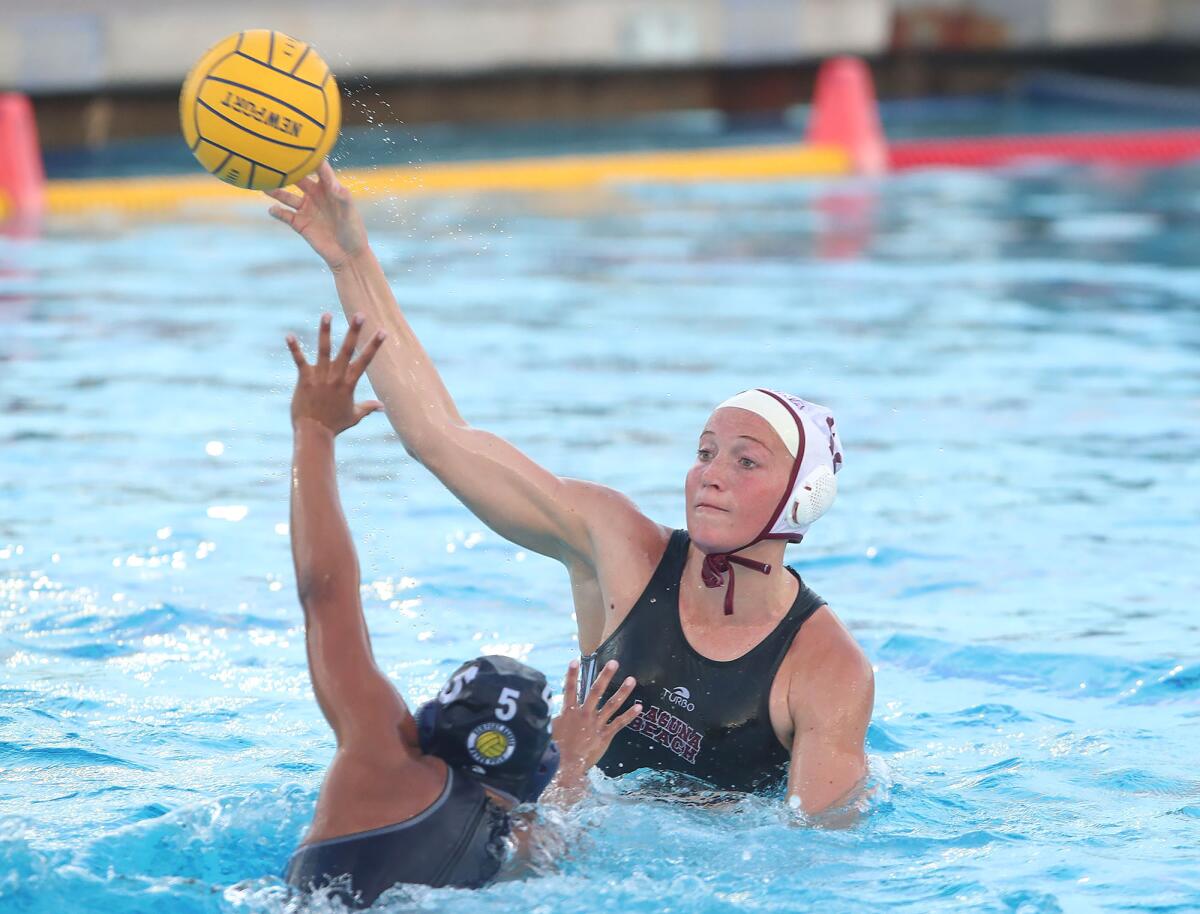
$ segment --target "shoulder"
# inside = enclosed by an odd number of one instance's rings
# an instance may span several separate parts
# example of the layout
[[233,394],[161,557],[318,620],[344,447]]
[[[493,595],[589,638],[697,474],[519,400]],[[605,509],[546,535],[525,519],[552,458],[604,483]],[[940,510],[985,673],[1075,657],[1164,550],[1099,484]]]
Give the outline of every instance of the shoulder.
[[606,554],[631,549],[640,553],[653,554],[653,560],[656,564],[673,531],[669,528],[652,520],[641,511],[631,498],[616,489],[593,482],[564,477],[563,482],[571,507],[580,513],[587,530],[590,544],[590,564],[600,563]]
[[380,827],[407,820],[425,809],[437,799],[447,781],[447,768],[440,759],[399,751],[382,744],[372,749],[359,746],[339,747],[323,778],[311,829],[305,839],[306,843]]
[[828,606],[824,605],[810,617],[793,643],[789,656],[792,672],[789,680],[788,703],[792,718],[797,727],[817,728],[860,721],[863,730],[869,720],[874,701],[874,670],[865,652]]
[[575,507],[602,512],[606,515],[612,515],[614,519],[625,519],[632,520],[636,518],[647,519],[629,496],[613,488],[595,482],[567,477],[563,477],[562,482],[568,497]]

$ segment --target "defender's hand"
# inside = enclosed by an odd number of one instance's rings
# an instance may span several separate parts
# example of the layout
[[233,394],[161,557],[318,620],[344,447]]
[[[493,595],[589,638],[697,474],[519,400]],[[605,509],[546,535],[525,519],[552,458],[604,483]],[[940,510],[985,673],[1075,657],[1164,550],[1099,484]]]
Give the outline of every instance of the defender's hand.
[[295,185],[304,193],[298,194],[282,189],[264,191],[278,203],[267,210],[271,216],[288,225],[305,239],[333,271],[341,270],[350,259],[367,249],[368,243],[366,230],[349,192],[338,180],[328,160],[321,162],[315,177],[311,175],[301,179]]
[[287,343],[298,369],[298,378],[291,405],[292,421],[294,426],[303,418],[317,421],[335,435],[355,425],[368,414],[383,408],[376,399],[355,404],[353,397],[355,386],[384,341],[386,332],[377,332],[366,345],[358,358],[351,361],[364,320],[363,314],[356,314],[336,359],[331,359],[331,315],[327,313],[322,316],[319,329],[318,359],[314,365],[308,365],[295,335],[288,334]]
[[594,681],[581,706],[578,701],[579,661],[569,664],[564,686],[564,704],[561,714],[553,721],[553,735],[559,747],[561,762],[554,785],[568,794],[577,792],[583,785],[587,771],[596,763],[608,748],[614,736],[639,715],[643,707],[638,702],[622,714],[617,713],[637,684],[633,677],[628,677],[601,707],[600,700],[619,667],[615,660],[608,662]]

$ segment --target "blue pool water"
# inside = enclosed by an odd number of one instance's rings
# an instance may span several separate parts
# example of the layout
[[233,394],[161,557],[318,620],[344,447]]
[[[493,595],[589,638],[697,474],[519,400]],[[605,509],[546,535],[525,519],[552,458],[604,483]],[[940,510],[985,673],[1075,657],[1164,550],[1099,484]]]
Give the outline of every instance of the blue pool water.
[[[874,793],[851,829],[802,828],[770,797],[711,808],[630,798],[610,782],[562,823],[573,849],[552,872],[475,893],[421,889],[395,901],[397,910],[555,912],[1196,910],[1199,906],[1200,751],[1200,309],[1200,166],[1147,173],[1037,166],[1001,173],[921,172],[877,182],[646,185],[567,195],[381,201],[370,208],[370,226],[399,296],[470,421],[508,437],[553,471],[613,484],[662,522],[682,522],[682,483],[700,426],[714,402],[751,384],[785,388],[835,408],[848,457],[838,504],[789,557],[859,638],[877,669],[877,702],[868,740]],[[293,329],[310,341],[318,312],[334,305],[331,282],[308,249],[251,203],[239,211],[196,211],[170,219],[60,221],[38,239],[0,239],[0,911],[275,912],[288,909],[278,873],[307,823],[333,743],[309,689],[286,533],[291,369],[282,338]],[[558,675],[576,650],[567,578],[557,565],[498,540],[407,458],[379,416],[340,442],[344,502],[362,554],[364,598],[381,664],[410,701],[427,699],[460,659],[487,651],[509,652]]]

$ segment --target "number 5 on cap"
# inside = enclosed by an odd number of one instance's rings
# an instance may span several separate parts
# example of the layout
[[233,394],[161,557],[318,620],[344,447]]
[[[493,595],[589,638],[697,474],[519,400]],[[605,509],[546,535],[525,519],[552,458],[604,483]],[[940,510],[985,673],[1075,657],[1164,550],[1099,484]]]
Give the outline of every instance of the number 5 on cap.
[[502,689],[495,712],[496,719],[503,721],[509,721],[514,717],[517,711],[517,704],[516,700],[519,696],[519,691],[508,687]]
[[461,693],[465,684],[474,680],[479,672],[477,666],[472,666],[455,675],[447,685],[438,695],[439,702],[443,705],[449,704],[457,699]]

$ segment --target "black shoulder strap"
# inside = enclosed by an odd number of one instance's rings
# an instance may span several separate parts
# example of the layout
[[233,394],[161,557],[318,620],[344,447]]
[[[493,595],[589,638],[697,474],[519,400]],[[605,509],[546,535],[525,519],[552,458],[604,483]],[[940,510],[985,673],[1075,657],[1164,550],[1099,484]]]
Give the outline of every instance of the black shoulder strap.
[[804,583],[802,578],[797,575],[799,586],[798,594],[784,619],[779,624],[768,640],[773,640],[772,671],[777,670],[797,634],[802,626],[813,613],[825,604],[824,600]]
[[657,599],[661,592],[677,592],[687,555],[689,539],[687,530],[673,530],[662,556],[642,593],[629,612],[631,616],[640,612],[651,599]]
[[618,629],[591,654],[581,656],[581,666],[579,682],[579,702],[583,701],[598,672],[600,656],[605,647],[624,634],[630,627],[642,624],[640,617],[645,611],[645,605],[658,599],[659,594],[676,594],[687,555],[690,540],[686,529],[677,529],[672,532],[665,549],[645,588]]
[[[454,826],[458,826],[458,835],[446,849],[443,863],[430,883],[435,887],[443,887],[470,843],[488,806],[487,794],[479,783],[465,776],[456,779],[452,785],[449,815],[443,813],[443,817],[449,824],[447,829],[452,835]],[[448,770],[448,777],[454,777],[453,768]]]
[[686,529],[678,529],[673,531],[662,559],[652,578],[653,582],[672,590],[677,589],[687,557],[690,538]]

